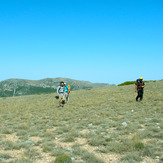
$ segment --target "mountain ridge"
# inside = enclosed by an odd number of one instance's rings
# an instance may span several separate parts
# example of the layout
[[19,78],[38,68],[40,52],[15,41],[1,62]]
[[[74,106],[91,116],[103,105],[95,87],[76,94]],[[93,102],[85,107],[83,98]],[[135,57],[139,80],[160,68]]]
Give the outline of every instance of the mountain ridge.
[[30,95],[34,94],[51,93],[56,92],[56,90],[61,81],[63,81],[70,85],[71,85],[71,90],[88,89],[94,88],[97,87],[111,86],[110,84],[104,83],[92,83],[88,81],[84,81],[67,78],[58,77],[56,78],[46,78],[38,80],[20,79],[7,79],[0,82],[0,97],[8,97],[15,96]]

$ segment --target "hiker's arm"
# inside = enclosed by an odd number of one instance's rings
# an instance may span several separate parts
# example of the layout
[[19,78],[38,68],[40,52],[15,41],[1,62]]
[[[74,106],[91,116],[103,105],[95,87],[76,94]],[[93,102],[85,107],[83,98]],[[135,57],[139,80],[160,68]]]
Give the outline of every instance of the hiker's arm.
[[145,83],[142,87],[143,89],[145,87]]
[[135,92],[137,92],[137,85],[135,85]]

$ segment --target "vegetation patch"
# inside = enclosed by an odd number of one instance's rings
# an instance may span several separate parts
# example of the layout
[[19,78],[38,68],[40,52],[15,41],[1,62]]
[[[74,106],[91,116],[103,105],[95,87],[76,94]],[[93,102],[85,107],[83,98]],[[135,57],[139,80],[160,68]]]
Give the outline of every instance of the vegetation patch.
[[61,155],[57,157],[54,163],[72,163],[72,161],[70,157],[66,155]]
[[37,150],[33,149],[29,149],[25,151],[24,155],[28,158],[32,160],[40,159],[41,158],[40,154]]
[[74,151],[73,149],[73,154],[81,157],[81,159],[85,162],[87,162],[90,163],[88,162],[92,163],[90,162],[97,163],[104,163],[104,161],[96,157],[93,153],[89,153],[88,151],[82,149],[77,145],[76,145],[73,147]]
[[0,161],[4,161],[8,159],[12,158],[12,156],[6,153],[0,153]]
[[122,156],[121,162],[124,163],[122,162],[127,163],[125,162],[130,163],[138,162],[142,161],[142,158],[141,158],[139,153],[135,152],[133,153],[129,153],[123,157]]
[[[135,84],[136,81],[127,81],[125,82],[118,85],[118,86],[122,86]],[[157,82],[155,80],[152,80],[148,81],[143,81],[146,83],[153,82]]]

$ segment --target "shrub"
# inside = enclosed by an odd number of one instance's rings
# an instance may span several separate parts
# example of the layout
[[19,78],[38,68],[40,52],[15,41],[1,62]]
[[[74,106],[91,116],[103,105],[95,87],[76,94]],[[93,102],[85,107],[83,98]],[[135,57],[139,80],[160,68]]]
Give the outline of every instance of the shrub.
[[[120,84],[117,86],[121,86],[128,85],[135,84],[136,81],[127,81],[125,82]],[[154,82],[156,81],[144,81],[145,83]]]
[[61,155],[57,157],[54,163],[72,163],[72,161],[70,157],[66,155]]
[[106,142],[109,142],[113,140],[112,138],[106,138]]
[[106,139],[101,136],[95,136],[89,140],[88,143],[93,146],[97,146],[101,145],[106,146],[107,144],[107,143]]
[[136,149],[140,150],[144,148],[144,144],[140,142],[138,143],[136,143],[135,146]]
[[135,84],[135,81],[127,81],[125,82],[120,84],[117,86],[121,86],[128,85]]
[[69,135],[65,138],[64,138],[63,142],[74,142],[75,140],[75,138],[73,136]]

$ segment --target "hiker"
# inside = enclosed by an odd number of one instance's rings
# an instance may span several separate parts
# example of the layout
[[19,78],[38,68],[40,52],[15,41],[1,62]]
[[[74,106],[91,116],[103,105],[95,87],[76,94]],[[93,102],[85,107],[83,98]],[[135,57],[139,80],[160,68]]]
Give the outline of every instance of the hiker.
[[66,98],[67,103],[69,103],[69,88],[66,84],[65,82],[64,84],[65,88],[65,92]]
[[145,86],[145,84],[142,77],[140,77],[140,78],[136,80],[135,87],[135,92],[137,92],[136,102],[137,100],[138,102],[138,98],[140,98],[140,102],[143,98],[143,89]]
[[65,96],[65,89],[64,82],[60,82],[60,86],[58,86],[57,91],[57,92],[59,99],[59,106],[63,107],[64,106],[66,97]]

